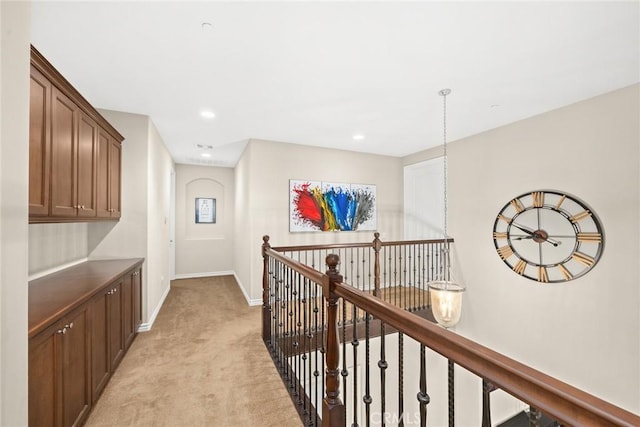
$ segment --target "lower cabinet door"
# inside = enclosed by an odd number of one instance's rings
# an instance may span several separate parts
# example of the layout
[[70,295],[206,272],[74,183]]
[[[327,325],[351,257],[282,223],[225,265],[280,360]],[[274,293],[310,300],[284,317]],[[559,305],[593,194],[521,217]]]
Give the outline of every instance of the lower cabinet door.
[[109,343],[110,365],[111,371],[113,372],[121,360],[124,355],[124,337],[123,314],[123,279],[120,279],[117,283],[112,286],[108,307],[109,337]]
[[73,427],[83,424],[87,417],[91,408],[91,404],[89,364],[90,350],[88,328],[88,312],[86,307],[63,319],[52,327],[29,340],[29,426]]
[[109,335],[109,327],[108,314],[110,293],[104,292],[93,299],[90,304],[91,318],[91,366],[92,402],[95,403],[101,394],[109,379],[110,375],[110,366],[108,341]]
[[80,426],[87,417],[91,407],[90,370],[90,352],[88,311],[86,307],[75,315],[69,318],[63,327],[67,331],[62,333],[62,403],[63,427]]
[[29,359],[28,374],[29,400],[28,404],[29,426],[35,427],[44,426],[57,426],[61,425],[61,420],[57,419],[60,392],[59,388],[61,371],[59,349],[61,341],[54,328],[53,332],[46,331],[30,339],[29,344]]

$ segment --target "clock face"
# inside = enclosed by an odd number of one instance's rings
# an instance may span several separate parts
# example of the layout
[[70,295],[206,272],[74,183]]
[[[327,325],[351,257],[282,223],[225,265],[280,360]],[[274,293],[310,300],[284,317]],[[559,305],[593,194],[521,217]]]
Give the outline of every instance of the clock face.
[[554,191],[534,191],[518,196],[505,205],[496,217],[493,230],[493,239],[498,255],[513,271],[522,276],[540,282],[563,282],[580,277],[592,269],[601,257],[604,245],[603,229],[599,220],[593,211],[583,202],[567,194]]

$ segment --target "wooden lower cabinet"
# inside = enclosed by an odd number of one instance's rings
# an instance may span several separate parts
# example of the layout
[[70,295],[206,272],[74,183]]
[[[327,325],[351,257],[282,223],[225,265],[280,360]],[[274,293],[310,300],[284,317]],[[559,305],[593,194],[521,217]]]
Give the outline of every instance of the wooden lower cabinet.
[[[59,312],[48,304],[52,295],[60,295],[51,292],[53,288],[63,289],[65,284],[64,275],[48,281],[44,278],[30,283],[29,393],[29,426],[65,427],[82,426],[135,337],[141,321],[141,271],[142,259],[87,262],[85,266],[73,267],[69,270],[69,287],[85,291],[86,283],[72,283],[73,277],[85,277],[95,274],[98,278],[104,275],[108,281],[96,286],[97,292],[88,300],[84,300],[50,323],[40,323],[40,313],[47,318],[50,312]],[[112,267],[116,272],[119,265],[130,266],[113,281]]]
[[92,346],[91,358],[92,376],[92,402],[97,401],[112,373],[123,358],[125,350],[123,336],[123,329],[124,319],[122,307],[123,295],[123,279],[119,280],[93,299],[90,305],[92,324],[91,342]]
[[124,333],[125,349],[128,349],[132,342],[142,321],[141,316],[141,269],[137,269],[128,276],[123,283],[123,289],[122,296],[123,305]]
[[89,372],[90,356],[88,308],[84,307],[72,315],[68,316],[30,340],[29,351],[29,424],[33,426],[78,426],[83,424],[87,417],[91,408],[90,376]]

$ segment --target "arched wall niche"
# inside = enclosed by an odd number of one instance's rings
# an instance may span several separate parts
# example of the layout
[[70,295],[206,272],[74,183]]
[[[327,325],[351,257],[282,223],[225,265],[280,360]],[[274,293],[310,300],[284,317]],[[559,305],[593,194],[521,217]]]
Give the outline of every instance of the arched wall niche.
[[[219,239],[224,239],[224,225],[225,217],[224,213],[225,205],[225,188],[223,184],[215,179],[207,178],[198,178],[187,182],[185,185],[185,224],[186,238],[194,240]],[[206,198],[215,199],[215,223],[196,223],[196,198]]]

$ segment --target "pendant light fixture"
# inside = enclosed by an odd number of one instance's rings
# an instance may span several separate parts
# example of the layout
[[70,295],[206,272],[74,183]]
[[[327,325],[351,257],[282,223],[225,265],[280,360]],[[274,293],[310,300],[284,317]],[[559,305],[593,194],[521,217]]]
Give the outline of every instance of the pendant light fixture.
[[432,312],[437,322],[445,328],[449,328],[454,326],[459,322],[462,308],[462,297],[465,287],[458,283],[452,280],[450,266],[450,246],[447,225],[447,211],[448,207],[447,190],[448,161],[447,156],[447,96],[451,93],[451,89],[443,89],[437,93],[443,97],[443,163],[444,215],[443,220],[444,242],[441,250],[439,276],[435,280],[428,283]]

